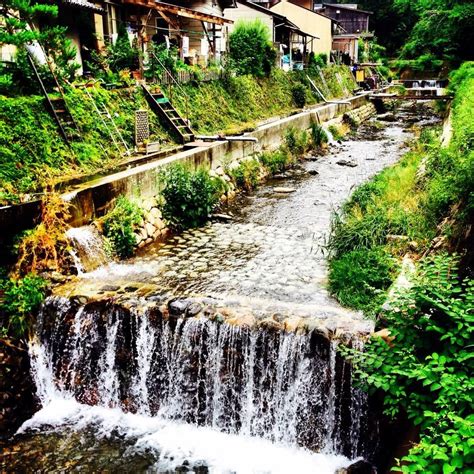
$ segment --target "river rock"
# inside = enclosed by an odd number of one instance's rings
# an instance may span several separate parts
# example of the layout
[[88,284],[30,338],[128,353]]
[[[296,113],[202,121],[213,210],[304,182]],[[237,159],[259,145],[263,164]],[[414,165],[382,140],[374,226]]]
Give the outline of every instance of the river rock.
[[168,302],[169,315],[174,316],[180,316],[185,313],[191,302],[187,299],[181,299],[175,298]]
[[316,170],[308,170],[308,174],[311,175],[316,176],[314,175],[319,175],[319,172]]
[[370,463],[364,460],[359,460],[352,464],[346,468],[338,469],[335,474],[376,474],[377,472],[374,466]]
[[287,187],[275,187],[274,190],[274,192],[278,193],[287,194],[292,193],[296,191],[296,189]]
[[336,164],[341,165],[339,166],[356,167],[358,166],[357,163],[353,162],[354,161],[344,160],[344,159],[336,162]]
[[186,310],[186,316],[189,317],[193,317],[200,313],[203,307],[200,303],[196,302],[191,302],[193,303],[190,303]]

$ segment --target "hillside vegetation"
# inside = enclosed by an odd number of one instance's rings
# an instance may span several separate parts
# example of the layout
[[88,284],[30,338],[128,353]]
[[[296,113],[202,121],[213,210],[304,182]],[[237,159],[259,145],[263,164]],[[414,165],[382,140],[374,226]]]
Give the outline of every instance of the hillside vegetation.
[[[35,95],[1,96],[0,105],[0,205],[29,199],[60,180],[111,169],[125,158],[123,145],[115,146],[108,131],[83,88],[67,87],[66,101],[79,128],[82,139],[73,142],[69,148],[63,140],[55,122],[47,110],[44,97]],[[298,73],[286,73],[276,70],[267,78],[255,78],[251,76],[230,77],[223,81],[195,82],[182,86],[189,98],[190,121],[196,133],[233,133],[254,127],[256,121],[276,115],[289,113],[296,108],[292,90],[298,85],[303,88],[306,103],[313,104],[319,100],[311,91],[305,76]],[[99,107],[106,106],[130,149],[134,150],[134,115],[136,110],[148,108],[140,87],[134,86],[110,91],[98,86],[87,88]],[[324,70],[325,84],[318,74],[314,79],[329,97],[348,95],[355,86],[350,71],[346,67],[332,66]],[[151,141],[161,141],[163,148],[175,145],[173,138],[161,124],[157,116],[149,112]],[[186,110],[184,94],[176,87],[172,95],[178,108],[184,115]],[[168,89],[163,87],[164,93],[168,95]],[[108,127],[113,128],[111,122],[107,121]]]

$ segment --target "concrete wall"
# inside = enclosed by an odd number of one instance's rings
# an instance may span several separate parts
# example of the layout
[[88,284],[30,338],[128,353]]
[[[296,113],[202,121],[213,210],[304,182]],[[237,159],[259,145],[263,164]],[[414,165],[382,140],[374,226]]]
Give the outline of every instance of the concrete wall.
[[[163,159],[152,161],[133,168],[85,183],[73,191],[62,196],[72,204],[71,212],[72,214],[71,225],[76,226],[88,224],[94,218],[105,214],[112,205],[116,197],[122,194],[132,198],[137,197],[144,199],[155,197],[159,188],[158,177],[161,169],[173,163],[184,163],[195,168],[203,166],[216,170],[226,161],[243,159],[258,151],[275,149],[282,143],[285,133],[289,127],[308,129],[313,121],[320,123],[330,120],[348,111],[366,104],[369,96],[365,94],[347,99],[348,103],[333,103],[321,105],[295,115],[266,124],[245,135],[257,138],[259,142],[222,141],[211,143],[207,146],[189,149]],[[34,201],[28,203],[0,208],[0,239],[4,242],[22,230],[30,228],[38,221],[40,214],[40,201]]]
[[329,57],[332,47],[332,21],[328,18],[294,4],[287,1],[282,1],[271,8],[271,10],[281,15],[285,16],[289,20],[295,24],[304,32],[320,38],[312,41],[308,46],[308,52],[313,51],[315,54],[324,53]]

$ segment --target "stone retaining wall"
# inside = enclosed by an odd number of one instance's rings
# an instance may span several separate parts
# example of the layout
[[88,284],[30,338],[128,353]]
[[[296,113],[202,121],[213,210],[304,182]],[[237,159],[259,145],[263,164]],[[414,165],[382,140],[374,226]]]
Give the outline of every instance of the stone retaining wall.
[[343,119],[346,123],[352,126],[358,127],[360,124],[376,114],[376,109],[373,103],[369,103],[363,106],[345,113],[344,112]]

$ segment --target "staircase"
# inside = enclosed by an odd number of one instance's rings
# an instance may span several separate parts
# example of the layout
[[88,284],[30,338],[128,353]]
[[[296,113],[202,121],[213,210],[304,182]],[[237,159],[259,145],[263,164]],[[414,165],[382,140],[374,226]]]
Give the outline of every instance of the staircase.
[[166,122],[168,126],[175,134],[181,143],[184,144],[194,140],[194,133],[186,121],[173,106],[170,101],[161,91],[157,92],[151,92],[149,88],[144,84],[142,84],[146,99],[151,109],[161,118]]
[[35,76],[46,99],[48,107],[58,126],[60,133],[68,145],[73,141],[81,138],[78,127],[71,114],[68,108],[64,97],[63,90],[58,81],[53,71],[50,67],[52,77],[57,90],[48,92],[44,83],[37,69],[34,59],[28,54],[28,59],[34,72]]

